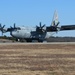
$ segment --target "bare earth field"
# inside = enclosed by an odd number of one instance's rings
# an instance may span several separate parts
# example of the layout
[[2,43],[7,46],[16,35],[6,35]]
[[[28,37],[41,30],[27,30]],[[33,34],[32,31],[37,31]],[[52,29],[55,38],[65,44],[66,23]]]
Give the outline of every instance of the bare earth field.
[[12,44],[8,43],[10,44],[4,43],[6,44],[0,44],[0,75],[75,75],[75,44],[34,44],[36,43],[32,44]]

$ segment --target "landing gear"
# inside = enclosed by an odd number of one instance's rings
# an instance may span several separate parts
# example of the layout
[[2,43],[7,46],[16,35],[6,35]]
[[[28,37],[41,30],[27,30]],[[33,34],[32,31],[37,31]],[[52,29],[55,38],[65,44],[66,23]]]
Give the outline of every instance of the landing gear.
[[43,42],[43,40],[39,39],[17,39],[16,37],[16,41],[19,42]]
[[26,40],[24,39],[16,39],[17,42],[26,42]]
[[21,40],[16,38],[16,41],[20,42],[19,41]]
[[30,39],[26,40],[26,42],[32,42],[32,40],[28,40]]
[[44,41],[39,39],[38,42],[42,42]]

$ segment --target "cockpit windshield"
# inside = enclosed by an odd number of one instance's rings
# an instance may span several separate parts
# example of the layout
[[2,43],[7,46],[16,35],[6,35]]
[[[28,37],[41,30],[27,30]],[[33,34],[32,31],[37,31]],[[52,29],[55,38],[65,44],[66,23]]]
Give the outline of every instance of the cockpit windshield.
[[18,26],[17,30],[21,30],[20,26],[19,28]]

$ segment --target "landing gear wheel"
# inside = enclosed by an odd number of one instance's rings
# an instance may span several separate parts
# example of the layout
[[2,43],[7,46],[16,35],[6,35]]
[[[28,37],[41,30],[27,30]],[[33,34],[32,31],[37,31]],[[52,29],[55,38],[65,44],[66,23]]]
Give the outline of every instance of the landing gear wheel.
[[32,40],[26,40],[26,42],[32,42]]
[[38,40],[38,42],[43,42],[43,40]]

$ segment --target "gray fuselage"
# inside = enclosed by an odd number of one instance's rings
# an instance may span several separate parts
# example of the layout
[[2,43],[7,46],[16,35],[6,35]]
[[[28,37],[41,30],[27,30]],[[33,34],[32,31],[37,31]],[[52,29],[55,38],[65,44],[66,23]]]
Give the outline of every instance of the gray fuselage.
[[34,27],[35,28],[25,27],[20,27],[20,28],[11,32],[11,36],[16,37],[14,38],[25,39],[44,39],[48,38],[54,34],[54,32],[49,32],[41,33],[41,34],[37,32],[36,33],[36,28]]

